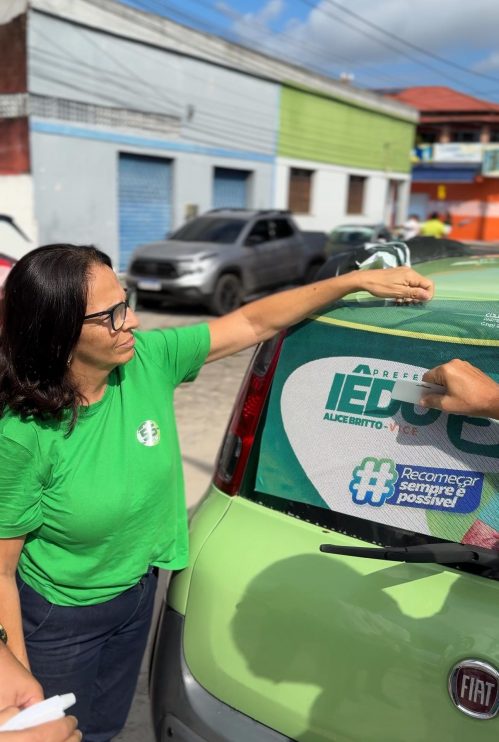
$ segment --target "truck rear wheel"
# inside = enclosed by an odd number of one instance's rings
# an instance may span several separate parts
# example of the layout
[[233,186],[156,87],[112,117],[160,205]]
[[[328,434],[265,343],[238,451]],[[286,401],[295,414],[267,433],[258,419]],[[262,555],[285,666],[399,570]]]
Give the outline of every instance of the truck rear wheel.
[[225,274],[220,277],[216,283],[215,288],[208,305],[211,312],[216,315],[221,316],[226,314],[238,308],[242,304],[243,292],[242,285],[240,280],[235,274]]

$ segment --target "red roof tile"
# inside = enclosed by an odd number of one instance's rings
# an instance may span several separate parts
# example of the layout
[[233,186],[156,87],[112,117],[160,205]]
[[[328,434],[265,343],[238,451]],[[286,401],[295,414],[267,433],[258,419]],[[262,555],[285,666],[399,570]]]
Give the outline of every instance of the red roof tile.
[[499,104],[487,102],[443,86],[420,86],[403,89],[398,92],[388,94],[388,96],[418,109],[421,113],[440,112],[476,112],[499,111]]

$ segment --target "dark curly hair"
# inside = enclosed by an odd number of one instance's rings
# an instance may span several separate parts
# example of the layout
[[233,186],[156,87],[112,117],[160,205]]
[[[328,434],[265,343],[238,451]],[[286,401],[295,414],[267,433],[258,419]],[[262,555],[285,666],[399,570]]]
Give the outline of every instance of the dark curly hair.
[[14,266],[8,276],[4,288],[0,341],[0,416],[8,408],[24,419],[32,416],[36,418],[61,420],[67,410],[71,411],[69,433],[76,423],[79,406],[84,400],[71,381],[68,371],[71,354],[79,338],[86,310],[89,276],[92,267],[97,264],[113,267],[109,257],[93,246],[54,244],[38,248],[23,256]]

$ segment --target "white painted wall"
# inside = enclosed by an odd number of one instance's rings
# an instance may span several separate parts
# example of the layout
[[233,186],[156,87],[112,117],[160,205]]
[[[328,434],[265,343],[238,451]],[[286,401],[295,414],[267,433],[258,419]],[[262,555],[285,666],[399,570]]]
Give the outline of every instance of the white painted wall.
[[[203,145],[270,156],[274,155],[276,134],[279,124],[279,86],[275,83],[212,64],[102,33],[34,12],[30,15],[29,36],[29,90],[34,94],[65,99],[75,99],[89,104],[115,107],[175,117],[180,121],[180,140],[196,145]],[[158,133],[168,139],[168,134]]]
[[370,216],[370,221],[379,222],[384,222],[386,218],[386,208],[388,197],[388,188],[389,180],[386,176],[379,174],[370,174],[367,181],[364,198],[364,214]]
[[[281,158],[275,166],[273,159],[279,122],[279,85],[273,81],[167,51],[154,33],[154,46],[137,43],[130,19],[145,20],[107,0],[104,4],[114,21],[91,28],[32,11],[29,20],[29,89],[34,95],[82,101],[91,105],[133,110],[175,118],[178,124],[174,133],[161,130],[149,132],[64,120],[35,119],[31,137],[36,209],[41,244],[54,241],[95,242],[116,261],[118,254],[118,223],[117,170],[120,151],[164,157],[173,160],[172,230],[184,222],[187,204],[197,205],[199,214],[212,207],[213,167],[220,166],[251,171],[249,206],[258,208],[287,207],[289,168],[293,166],[315,170],[311,214],[296,216],[303,229],[329,230],[346,221],[364,223],[384,221],[386,209],[387,182],[390,178],[409,179],[398,173],[365,171],[320,163]],[[362,215],[346,215],[348,174],[367,176],[365,209]],[[33,5],[72,16],[84,7],[98,12],[96,6],[84,0],[78,4],[61,0],[38,0]],[[371,98],[365,102],[410,119],[414,114],[410,110]],[[37,122],[54,124],[52,134],[36,130]],[[115,28],[129,37],[128,39],[101,32]],[[241,69],[247,69],[248,53],[242,52]],[[137,38],[153,40],[142,28]],[[212,37],[196,37],[199,42],[214,43]],[[87,13],[82,19],[91,26],[95,24]],[[127,144],[119,143],[120,135],[127,135]]]
[[404,180],[399,190],[399,199],[397,217],[397,224],[403,224],[407,218],[409,214],[410,195],[411,183],[410,179],[406,179],[408,180]]
[[[80,137],[32,131],[32,168],[35,185],[36,214],[39,224],[39,243],[67,242],[96,245],[110,256],[114,264],[118,263],[119,247],[119,233],[118,164],[120,152],[140,154],[171,159],[173,167],[172,220],[171,229],[175,229],[185,221],[187,205],[196,204],[200,213],[212,208],[213,170],[217,167],[246,169],[253,173],[248,207],[267,208],[271,205],[273,186],[273,165],[232,158],[155,148],[154,141],[142,136],[143,146],[125,146],[115,141],[112,133],[100,128],[67,127],[66,131],[79,129]],[[93,133],[105,138],[100,141],[90,137]]]
[[[32,11],[29,26],[29,84],[31,93],[49,98],[77,100],[92,106],[110,107],[175,118],[177,128],[149,130],[133,128],[126,118],[121,128],[86,122],[83,111],[81,121],[31,117],[33,174],[36,185],[36,213],[39,223],[41,242],[67,241],[96,244],[117,261],[119,247],[118,161],[120,152],[162,157],[173,161],[172,230],[184,223],[187,205],[196,205],[200,214],[212,207],[213,170],[216,166],[251,171],[248,207],[265,208],[273,207],[273,174],[276,133],[279,123],[279,87],[276,83],[177,54]],[[65,4],[56,2],[54,10]]]
[[33,10],[37,9],[98,29],[105,29],[128,38],[192,56],[230,68],[279,83],[294,83],[301,87],[311,88],[342,101],[371,110],[382,112],[416,123],[419,117],[416,110],[397,101],[351,85],[345,85],[339,81],[233,43],[225,39],[181,25],[172,20],[135,9],[114,0],[37,0],[31,0],[30,5]]
[[[310,214],[295,214],[295,219],[301,228],[307,230],[320,230],[329,231],[338,225],[347,223],[366,224],[384,222],[388,195],[388,185],[390,180],[397,180],[403,183],[399,205],[399,219],[403,221],[407,206],[410,181],[408,175],[398,173],[352,169],[313,161],[297,160],[286,158],[278,158],[276,169],[276,208],[288,209],[289,174],[292,167],[314,170],[312,189]],[[348,175],[359,175],[367,178],[365,190],[363,215],[351,215],[347,213]]]

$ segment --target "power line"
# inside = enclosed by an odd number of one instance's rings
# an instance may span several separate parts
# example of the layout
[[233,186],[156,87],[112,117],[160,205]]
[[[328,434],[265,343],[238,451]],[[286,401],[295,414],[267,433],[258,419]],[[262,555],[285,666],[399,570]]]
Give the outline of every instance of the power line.
[[[185,105],[201,100],[211,101],[211,97],[202,95],[192,90],[195,99],[183,101],[177,97],[172,97],[172,90],[168,96],[167,87],[159,87],[135,72],[126,75],[121,72],[121,60],[112,55],[109,50],[97,43],[90,32],[85,38],[103,57],[111,60],[119,71],[115,73],[97,60],[94,65],[90,64],[75,53],[57,43],[37,28],[37,34],[46,41],[46,48],[33,47],[34,56],[59,71],[66,68],[82,78],[79,83],[85,82],[85,73],[93,74],[101,87],[103,83],[116,87],[112,94],[90,87],[91,81],[83,88],[80,84],[79,89],[92,95],[105,95],[107,99],[125,107],[129,105],[129,100],[116,96],[116,92],[120,90],[128,91],[137,96],[144,87],[152,92],[159,105],[154,111],[160,113],[182,116]],[[233,111],[233,115],[217,116],[230,123],[245,124],[253,135],[256,130],[266,133],[276,132],[273,126],[258,123],[255,119],[261,112],[262,97],[248,96],[247,92],[236,86],[226,87],[217,81],[216,86],[218,90],[225,90],[230,95],[224,102],[224,108]],[[259,106],[251,109],[252,119],[241,123],[240,103],[231,104],[233,97],[240,97],[245,104],[253,102]],[[207,80],[206,75],[196,75],[184,68],[181,72],[183,79],[191,80],[206,84]],[[140,44],[134,44],[135,53],[145,58],[145,50],[141,49]],[[164,53],[169,57],[173,53],[167,49],[163,50],[157,49],[158,53]],[[233,70],[227,70],[231,75],[246,74]],[[129,85],[134,78],[140,87]],[[67,84],[76,87],[74,79],[70,79]],[[171,103],[171,107],[164,107],[164,101]],[[216,116],[205,110],[204,115]],[[281,84],[277,82],[268,82],[273,86]],[[197,61],[201,64],[205,61],[200,57]],[[59,49],[58,55],[53,49]],[[148,56],[148,62],[153,61]],[[379,115],[385,115],[382,111]]]
[[[402,48],[388,44],[380,39],[347,22],[344,18],[335,15],[326,8],[320,7],[310,0],[299,0],[306,6],[325,14],[354,31],[366,37],[404,57],[416,64],[425,67],[440,76],[477,95],[483,96],[488,94],[462,82],[461,78],[457,78],[409,54]],[[177,8],[164,0],[148,0],[148,5],[145,5],[146,0],[136,0],[136,5],[146,8],[148,12],[158,13],[158,6],[166,13],[174,13],[196,27],[203,27],[215,29],[217,34],[231,41],[235,36],[207,21]],[[327,0],[335,7],[371,27],[378,33],[382,33],[404,46],[409,46],[415,49],[419,54],[427,54],[441,63],[448,63],[462,71],[496,81],[499,79],[480,73],[476,73],[414,44],[399,39],[397,35],[388,32],[340,5],[332,0]],[[327,52],[307,44],[284,32],[279,32],[279,38],[287,38],[291,40],[290,46],[311,51],[316,55],[324,56],[337,64],[352,64],[352,60],[332,56]],[[384,78],[399,81],[397,87],[411,86],[412,83],[400,83],[400,77],[396,78],[385,73],[378,74],[364,70],[361,74],[363,78],[380,80]],[[308,61],[303,64],[314,71],[331,76],[331,69],[320,66]],[[206,0],[191,0],[197,4],[223,15],[221,10]],[[296,63],[295,59],[281,53],[281,58]],[[265,50],[265,45],[259,44],[260,48]],[[271,52],[275,57],[276,51]]]
[[462,72],[495,82],[499,82],[499,77],[494,76],[472,70],[454,61],[437,54],[425,48],[419,46],[388,31],[338,3],[334,0],[325,0],[331,5],[335,7],[342,12],[360,21],[369,27],[386,36],[397,41],[405,46],[407,46],[442,63],[450,66]]
[[[238,106],[234,107],[235,117],[226,114],[225,102],[223,114],[204,109],[199,110],[199,118],[187,127],[184,136],[198,139],[203,136],[206,141],[213,141],[212,137],[220,137],[228,141],[237,148],[241,148],[241,131],[245,126],[248,132],[244,140],[257,150],[269,152],[269,137],[261,139],[260,132],[265,137],[265,133],[274,133],[280,129],[277,123],[275,127],[258,124],[254,119],[254,111],[251,111],[251,117],[246,120],[237,115]],[[62,53],[62,59],[67,63],[67,55],[72,56],[75,65],[80,72],[86,68],[91,69],[103,79],[115,87],[114,91],[100,93],[108,100],[127,106],[130,102],[115,96],[121,90],[130,90],[137,96],[137,88],[130,87],[130,82],[134,77],[140,85],[149,89],[159,102],[171,101],[175,111],[180,108],[179,99],[168,96],[164,88],[159,88],[128,67],[128,76],[123,75],[121,59],[117,59],[92,38],[91,42],[104,57],[109,57],[121,72],[117,73],[105,69],[105,65],[99,64],[93,67],[76,56],[66,48],[64,50],[40,31],[42,37],[50,44],[49,48],[57,47]],[[193,78],[205,83],[207,78],[193,75],[184,69],[182,73],[185,78]],[[88,84],[79,89],[95,96],[95,88],[89,89]],[[45,49],[41,49],[36,52],[47,57],[51,64],[50,53]],[[308,118],[312,125],[321,124],[321,119],[312,117]],[[239,94],[238,88],[225,88],[232,96]],[[306,134],[302,137],[306,143],[315,141],[313,137]],[[144,55],[144,50],[136,43],[137,53]],[[60,76],[50,78],[52,82],[61,83]],[[146,26],[158,29],[158,24],[149,22]],[[59,71],[61,66],[55,57],[54,65]],[[169,55],[177,52],[165,48],[164,52]],[[78,89],[71,79],[66,84]],[[160,105],[160,110],[171,114],[171,109],[166,110]],[[241,88],[241,94],[248,102],[248,97]],[[87,34],[87,38],[93,37],[95,31]],[[326,126],[324,130],[325,137],[329,133]],[[197,58],[200,63],[207,62],[201,58]],[[232,125],[237,124],[237,131]],[[237,75],[237,71],[229,70]],[[381,116],[386,115],[378,111]],[[217,83],[218,88],[223,87]],[[216,65],[221,63],[211,62]]]
[[[239,39],[235,39],[234,34],[227,33],[227,29],[219,25],[207,24],[199,17],[173,7],[171,3],[167,3],[163,0],[150,0],[146,5],[146,0],[136,0],[135,5],[139,7],[148,13],[170,18],[173,13],[189,23],[191,28],[199,29],[210,28],[214,31],[214,34],[251,51],[256,51]],[[321,56],[341,66],[350,65],[352,61],[344,57],[332,57],[329,51],[323,50],[318,51],[314,45],[307,44],[284,32],[280,32],[279,38],[286,38],[291,41],[287,44],[292,48],[289,55],[278,53],[274,50],[268,51],[263,44],[259,44],[260,51],[265,55],[296,65],[296,57],[292,56],[293,49],[310,51],[316,56]],[[322,66],[309,61],[300,63],[304,68],[333,79],[330,66]],[[374,80],[387,80],[393,85],[394,79],[400,87],[400,78],[384,73],[376,73],[364,72],[363,77]],[[207,3],[200,0],[192,0],[204,7],[212,7]],[[211,8],[222,15],[220,8]],[[158,6],[165,12],[163,13],[158,12]],[[154,11],[151,7],[150,2],[154,3]],[[154,22],[149,25],[154,28]],[[336,73],[337,79],[340,74]]]
[[[122,76],[105,69],[100,65],[91,65],[76,57],[56,44],[51,42],[52,47],[58,48],[62,54],[57,55],[50,51],[33,47],[34,58],[38,58],[46,65],[60,71],[62,61],[68,70],[70,75],[74,73],[81,76],[79,83],[86,83],[85,73],[99,74],[103,82],[108,83],[115,88],[115,92],[99,92],[92,86],[94,81],[90,79],[87,84],[79,85],[73,77],[68,83],[63,83],[88,94],[103,96],[109,101],[126,107],[130,105],[128,99],[121,97],[116,97],[116,90],[125,90],[137,96],[139,88],[124,84]],[[240,129],[248,128],[248,137],[252,138],[256,146],[265,146],[273,139],[275,128],[257,123],[253,118],[251,122],[237,116],[238,107],[234,105],[235,118],[228,115],[217,115],[207,111],[198,112],[198,115],[210,117],[232,124],[237,124]],[[134,75],[141,87],[145,85],[154,93],[158,101],[170,100],[173,104],[173,110],[160,105],[154,112],[182,117],[184,107],[178,99],[169,98],[163,89],[146,83],[142,77]],[[38,77],[61,84],[61,77],[54,77],[37,70]],[[120,62],[96,44],[101,54],[119,64]],[[204,82],[203,78],[192,75],[183,70],[182,75],[187,79],[191,78]],[[262,140],[259,136],[259,132],[268,133],[267,137]],[[197,95],[195,100],[210,100],[204,96]],[[232,88],[226,88],[233,96],[237,92]],[[241,94],[247,102],[249,97]],[[194,128],[195,124],[191,124],[189,128]],[[227,108],[231,108],[230,104],[226,104]]]
[[[54,42],[50,45],[59,49],[63,53],[57,56],[45,49],[33,48],[34,55],[54,69],[54,74],[37,70],[37,76],[49,82],[69,86],[73,89],[90,95],[95,99],[96,92],[99,97],[104,97],[106,101],[123,106],[129,106],[129,100],[120,96],[118,91],[124,90],[137,95],[138,89],[123,84],[121,76],[104,69],[101,65],[92,66],[71,54],[68,50],[63,49]],[[204,120],[202,131],[222,138],[226,141],[231,141],[233,146],[241,147],[241,136],[259,151],[268,151],[275,136],[275,128],[248,121],[243,118],[217,114],[202,109],[197,115]],[[94,80],[86,80],[85,73],[88,69],[93,74],[97,73],[115,89],[115,90],[98,92],[93,86]],[[84,75],[78,80],[73,78],[65,84],[60,75],[61,60],[72,76],[71,65],[73,65],[73,71]],[[168,99],[164,90],[149,84],[150,90],[156,95],[158,100]],[[188,138],[202,125],[195,122],[190,124],[186,132]],[[161,106],[155,112],[173,115],[172,111]],[[96,45],[101,53],[119,64],[118,60]],[[175,112],[182,108],[178,100],[170,99],[175,105]],[[142,77],[134,75],[142,88],[145,83]],[[233,124],[237,124],[240,136],[234,135]],[[183,70],[184,77],[190,76]],[[44,34],[39,34],[45,38],[49,40]],[[243,132],[246,127],[247,133]],[[228,90],[233,93],[233,89]]]
[[[288,45],[299,50],[303,50],[312,52],[314,56],[323,57],[326,61],[333,62],[342,66],[351,64],[351,60],[344,56],[332,55],[330,50],[322,49],[318,50],[316,46],[312,44],[308,44],[301,40],[284,31],[279,31],[277,39],[289,39]],[[331,76],[331,70],[330,66],[319,66],[309,61],[307,64],[311,69],[327,76]],[[378,74],[374,74],[367,72],[364,77],[378,79],[395,80],[400,79],[386,73]],[[221,10],[205,0],[190,0],[203,7],[212,8],[219,14],[224,15]],[[265,49],[265,45],[260,45],[260,49]],[[161,3],[165,0],[155,0]],[[268,28],[268,34],[272,33]],[[285,58],[291,59],[291,57],[282,57]],[[295,58],[291,61],[295,62]]]
[[443,77],[457,84],[461,87],[465,87],[469,90],[475,93],[482,94],[474,88],[468,85],[464,85],[460,79],[448,74],[428,63],[412,55],[392,44],[383,41],[369,32],[361,29],[323,7],[315,4],[310,0],[298,0],[305,5],[337,21],[348,28],[363,36],[372,40],[383,47],[394,51],[399,55],[405,57],[415,63],[422,66]]

